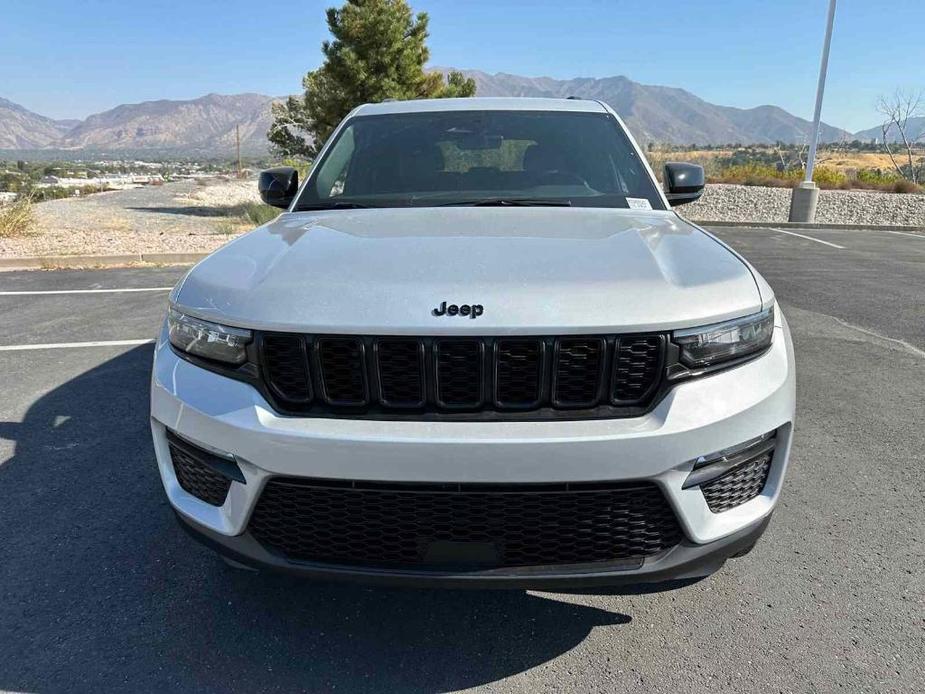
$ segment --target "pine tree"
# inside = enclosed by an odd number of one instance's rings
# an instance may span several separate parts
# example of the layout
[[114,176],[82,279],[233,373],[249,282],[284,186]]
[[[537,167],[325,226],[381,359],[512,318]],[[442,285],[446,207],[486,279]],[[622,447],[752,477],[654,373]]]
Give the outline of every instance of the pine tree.
[[472,96],[475,92],[475,81],[455,71],[445,78],[438,72],[425,72],[424,67],[430,56],[426,45],[428,18],[423,12],[414,16],[406,0],[349,0],[343,7],[327,9],[327,22],[333,40],[323,42],[324,64],[318,69],[307,73],[303,79],[304,95],[290,97],[283,103],[273,105],[273,122],[267,136],[279,155],[312,158],[345,115],[359,104],[394,99],[410,99]]

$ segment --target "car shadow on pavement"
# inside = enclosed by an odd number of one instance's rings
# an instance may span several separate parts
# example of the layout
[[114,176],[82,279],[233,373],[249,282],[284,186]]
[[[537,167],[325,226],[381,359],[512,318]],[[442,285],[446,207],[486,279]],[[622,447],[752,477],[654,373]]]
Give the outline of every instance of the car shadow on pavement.
[[0,423],[0,437],[15,441],[15,456],[0,463],[0,690],[35,691],[220,691],[239,690],[446,691],[489,683],[545,663],[580,644],[593,627],[627,623],[628,616],[517,591],[510,592],[405,590],[310,582],[279,575],[240,572],[226,567],[211,552],[192,543],[176,524],[157,475],[149,433],[148,386],[151,346],[135,348],[61,385],[33,403],[23,422]]

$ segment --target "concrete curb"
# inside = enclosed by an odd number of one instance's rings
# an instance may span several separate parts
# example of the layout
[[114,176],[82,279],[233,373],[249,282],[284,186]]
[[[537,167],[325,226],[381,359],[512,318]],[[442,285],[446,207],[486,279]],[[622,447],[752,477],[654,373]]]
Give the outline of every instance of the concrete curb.
[[734,227],[757,228],[806,229],[817,229],[890,231],[925,232],[925,227],[921,226],[899,225],[869,225],[783,222],[759,222],[701,221],[690,220],[695,224],[706,227]]
[[99,255],[47,256],[0,258],[0,270],[108,267],[120,267],[128,265],[191,265],[206,257],[209,253],[190,253],[148,253],[113,255]]

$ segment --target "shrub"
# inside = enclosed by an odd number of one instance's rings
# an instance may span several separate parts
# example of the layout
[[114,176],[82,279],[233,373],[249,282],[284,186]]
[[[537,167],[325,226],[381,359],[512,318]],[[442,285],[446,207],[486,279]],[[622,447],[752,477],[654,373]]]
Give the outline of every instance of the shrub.
[[271,221],[277,217],[281,212],[281,210],[262,203],[247,203],[244,207],[243,215],[252,222],[258,226]]
[[[252,224],[258,226],[271,221],[280,214],[281,210],[262,203],[249,202],[232,205],[209,208],[200,208],[203,212],[203,216],[223,217],[236,220],[229,223],[238,230],[244,225]],[[231,226],[225,225],[226,231],[221,233],[232,233]]]
[[[822,166],[816,166],[813,172],[813,181],[821,188],[838,188],[848,183],[848,180],[846,175],[828,167]],[[801,177],[802,179],[802,172],[799,172]]]
[[311,162],[303,159],[295,158],[286,158],[281,161],[280,166],[289,166],[296,169],[298,173],[298,177],[300,182],[304,181],[310,171],[312,164]]
[[101,191],[99,185],[88,185],[77,187],[51,186],[32,189],[30,193],[33,202],[41,202],[66,198],[77,196],[85,196],[100,192],[106,192],[106,187]]
[[33,200],[31,195],[21,195],[11,204],[4,206],[0,206],[0,238],[6,238],[24,235],[30,231],[34,221],[33,206]]
[[895,181],[892,186],[892,192],[897,193],[918,193],[922,192],[922,188],[908,180],[902,179]]

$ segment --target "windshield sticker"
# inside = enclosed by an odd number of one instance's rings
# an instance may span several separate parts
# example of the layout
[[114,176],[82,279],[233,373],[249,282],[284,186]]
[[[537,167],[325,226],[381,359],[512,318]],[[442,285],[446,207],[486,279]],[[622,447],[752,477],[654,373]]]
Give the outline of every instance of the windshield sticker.
[[652,208],[650,203],[648,199],[642,198],[637,198],[627,197],[626,200],[628,205],[630,209],[642,209],[651,210]]

